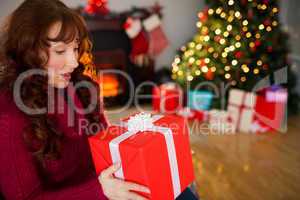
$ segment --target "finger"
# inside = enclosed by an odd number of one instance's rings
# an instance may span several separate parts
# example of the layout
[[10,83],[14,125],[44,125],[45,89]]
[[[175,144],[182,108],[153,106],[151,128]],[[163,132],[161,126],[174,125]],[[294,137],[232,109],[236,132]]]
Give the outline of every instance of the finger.
[[150,189],[149,188],[142,185],[137,184],[135,183],[129,182],[125,182],[126,186],[127,189],[130,190],[139,191],[141,192],[150,193]]
[[133,192],[129,192],[127,196],[129,198],[127,199],[134,200],[147,200],[147,198],[141,196]]
[[112,174],[116,172],[121,166],[121,164],[119,163],[112,165],[106,169],[102,171],[101,176],[102,177],[108,177],[112,176]]

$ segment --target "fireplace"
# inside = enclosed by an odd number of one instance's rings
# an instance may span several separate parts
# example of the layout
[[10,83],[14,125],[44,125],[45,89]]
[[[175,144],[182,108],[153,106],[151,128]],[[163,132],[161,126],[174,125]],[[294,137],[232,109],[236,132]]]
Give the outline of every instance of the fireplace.
[[[105,106],[118,105],[123,105],[129,100],[129,84],[125,77],[118,74],[109,74],[105,72],[106,70],[117,70],[126,73],[132,80],[135,87],[144,81],[152,80],[154,72],[154,61],[150,59],[149,66],[143,68],[136,66],[131,62],[129,57],[131,49],[131,42],[123,28],[123,24],[126,18],[126,17],[120,15],[109,19],[101,18],[96,18],[86,17],[86,21],[90,34],[93,45],[93,54],[96,67],[98,71],[104,71],[103,76],[99,77],[98,81],[101,88]],[[151,94],[152,88],[146,88],[141,94]]]

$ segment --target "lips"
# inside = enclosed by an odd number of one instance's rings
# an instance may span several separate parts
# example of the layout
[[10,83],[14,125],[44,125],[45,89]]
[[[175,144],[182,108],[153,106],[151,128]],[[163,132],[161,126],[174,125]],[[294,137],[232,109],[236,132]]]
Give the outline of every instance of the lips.
[[69,81],[71,78],[71,73],[66,73],[61,75],[63,76],[65,80]]

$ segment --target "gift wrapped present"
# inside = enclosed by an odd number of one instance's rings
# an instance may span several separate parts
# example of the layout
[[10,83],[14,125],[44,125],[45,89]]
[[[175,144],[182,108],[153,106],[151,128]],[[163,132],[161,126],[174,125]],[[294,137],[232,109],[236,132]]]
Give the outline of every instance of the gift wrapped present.
[[213,93],[209,91],[199,90],[193,90],[188,92],[188,107],[195,110],[209,110],[212,102],[213,97]]
[[207,121],[208,117],[208,111],[202,110],[204,111],[200,110],[195,110],[189,108],[189,107],[185,107],[181,109],[180,109],[177,114],[178,115],[185,118],[189,120],[196,120],[200,122],[202,122]]
[[232,122],[235,126],[235,130],[248,133],[251,132],[251,127],[254,121],[255,110],[254,110],[256,103],[256,94],[237,89],[231,89],[229,92],[228,106],[227,109],[230,115]]
[[106,130],[94,136],[89,138],[90,147],[97,174],[114,163],[121,162],[121,168],[114,175],[119,178],[147,186],[150,190],[152,194],[138,193],[149,199],[156,200],[173,200],[194,180],[194,176],[188,130],[184,118],[173,115],[166,116],[141,113],[130,117],[127,121],[123,121],[118,125],[111,126]]
[[235,128],[236,128],[232,121],[231,117],[229,112],[222,110],[212,109],[214,110],[209,111],[208,118],[209,123],[209,127],[212,132],[215,132],[225,134],[234,134],[235,132]]
[[[262,127],[267,131],[284,131],[286,128],[286,113],[287,99],[288,95],[286,89],[279,87],[270,87],[265,90],[258,95],[257,98],[255,106],[255,121]],[[262,132],[264,131],[259,131]]]
[[177,84],[173,83],[166,83],[159,86],[154,87],[153,90],[153,97],[152,102],[153,110],[157,112],[170,114],[175,113],[182,108],[183,102],[183,92],[182,90]]

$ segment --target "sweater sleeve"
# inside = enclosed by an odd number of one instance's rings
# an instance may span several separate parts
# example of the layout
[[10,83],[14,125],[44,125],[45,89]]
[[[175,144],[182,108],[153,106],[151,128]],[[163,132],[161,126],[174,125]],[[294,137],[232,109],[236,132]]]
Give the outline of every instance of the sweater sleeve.
[[49,188],[44,187],[44,180],[39,175],[37,171],[33,156],[25,147],[22,135],[22,130],[25,126],[27,122],[17,110],[13,106],[12,108],[6,100],[5,106],[0,102],[1,109],[0,114],[0,172],[0,190],[5,199],[16,200],[39,200],[68,199],[79,200],[83,199],[96,200],[104,200],[108,199],[104,195],[100,184],[96,175],[90,176],[83,181],[77,184],[72,184],[64,186]]
[[67,187],[59,188],[61,189],[50,190],[42,189],[40,193],[32,198],[30,199],[35,200],[54,200],[52,199],[59,200],[71,199],[74,200],[83,200],[87,199],[92,200],[105,200],[107,199],[104,195],[102,191],[101,187],[97,179],[96,178],[92,178],[92,179],[78,185],[74,185]]

